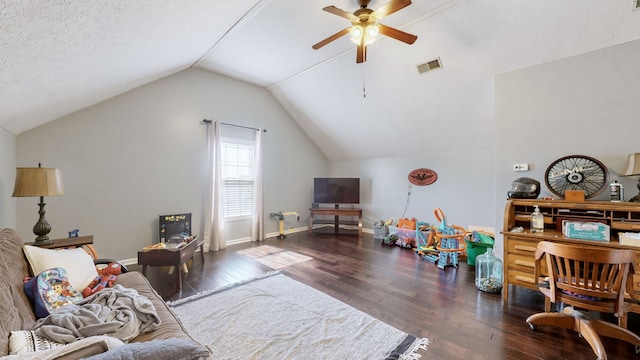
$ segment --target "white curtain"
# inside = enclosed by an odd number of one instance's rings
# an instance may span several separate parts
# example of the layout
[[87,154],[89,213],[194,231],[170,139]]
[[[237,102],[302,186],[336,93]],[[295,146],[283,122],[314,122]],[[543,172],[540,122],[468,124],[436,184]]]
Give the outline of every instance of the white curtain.
[[221,145],[220,122],[215,121],[208,124],[207,128],[208,148],[208,165],[209,167],[206,186],[206,197],[204,227],[204,252],[211,250],[216,251],[226,248],[226,243],[224,227],[223,196],[223,191],[221,161]]
[[263,130],[259,128],[256,132],[255,142],[254,173],[253,202],[254,206],[252,213],[252,227],[251,231],[252,241],[263,241],[265,237],[264,233],[263,204],[263,161],[262,138]]

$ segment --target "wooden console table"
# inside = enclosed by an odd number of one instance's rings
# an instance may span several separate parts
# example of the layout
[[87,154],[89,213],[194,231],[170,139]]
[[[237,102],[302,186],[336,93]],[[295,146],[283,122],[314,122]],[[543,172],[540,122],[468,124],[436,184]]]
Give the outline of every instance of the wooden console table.
[[[338,236],[340,225],[357,225],[358,229],[358,237],[361,237],[362,233],[362,209],[329,208],[310,208],[309,229],[309,235],[312,235],[314,223],[333,224],[334,226],[334,234]],[[317,216],[335,216],[332,220],[313,220]],[[340,220],[340,217],[357,217],[358,217],[357,223],[354,221],[344,220]]]
[[183,265],[192,258],[196,249],[200,246],[201,260],[204,263],[203,241],[194,240],[179,248],[171,249],[157,249],[146,251],[138,251],[138,264],[142,266],[142,274],[146,276],[148,266],[173,266],[175,270],[174,270],[176,286],[176,290],[180,292],[182,285]]
[[[633,278],[633,289],[627,289],[631,303],[631,312],[640,313],[640,247],[621,244],[618,238],[618,232],[640,232],[640,203],[597,201],[571,202],[560,200],[540,200],[512,199],[507,201],[504,216],[504,226],[502,232],[504,241],[503,274],[503,299],[506,304],[509,298],[509,285],[536,289],[540,279],[534,279],[534,255],[539,241],[548,241],[566,244],[593,246],[618,249],[632,249],[636,252],[635,271]],[[581,221],[595,221],[608,223],[611,230],[610,241],[580,240],[566,237],[559,228],[562,224],[562,220],[570,220]],[[537,204],[544,217],[545,228],[543,233],[531,233],[530,228],[531,214]],[[523,232],[511,232],[515,227],[523,227]]]

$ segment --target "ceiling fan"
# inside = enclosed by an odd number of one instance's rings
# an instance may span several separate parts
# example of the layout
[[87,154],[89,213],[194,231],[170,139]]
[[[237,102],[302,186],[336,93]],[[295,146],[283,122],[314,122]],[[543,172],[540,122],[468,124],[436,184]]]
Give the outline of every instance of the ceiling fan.
[[333,6],[328,6],[323,8],[324,11],[343,17],[351,21],[351,26],[344,29],[313,45],[312,48],[316,50],[341,37],[347,34],[351,34],[351,40],[358,45],[357,52],[356,62],[361,63],[366,61],[366,47],[376,39],[378,34],[385,35],[408,44],[412,44],[416,41],[417,36],[377,23],[377,21],[393,13],[406,7],[411,4],[411,0],[393,0],[385,4],[376,10],[372,10],[367,7],[371,0],[358,0],[361,9],[356,10],[353,14]]

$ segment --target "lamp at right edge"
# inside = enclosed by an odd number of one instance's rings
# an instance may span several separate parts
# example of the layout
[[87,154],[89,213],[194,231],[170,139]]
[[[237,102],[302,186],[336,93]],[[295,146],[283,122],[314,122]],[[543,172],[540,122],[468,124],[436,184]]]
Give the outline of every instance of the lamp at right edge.
[[[629,154],[625,170],[621,174],[621,176],[629,176],[640,175],[640,153]],[[640,179],[639,177],[637,188],[638,186],[639,194],[628,200],[631,202],[640,202]]]

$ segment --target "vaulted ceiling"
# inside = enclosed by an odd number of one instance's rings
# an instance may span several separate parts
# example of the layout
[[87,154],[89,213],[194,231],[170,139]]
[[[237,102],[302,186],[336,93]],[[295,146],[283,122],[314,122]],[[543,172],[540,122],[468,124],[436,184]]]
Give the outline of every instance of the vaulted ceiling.
[[[411,5],[383,19],[381,23],[419,36],[412,46],[384,36],[368,47],[366,63],[356,64],[356,46],[345,36],[315,51],[310,46],[349,25],[348,20],[321,10],[329,4],[353,13],[358,7],[357,0],[118,0],[2,0],[0,4],[0,127],[17,134],[150,82],[191,67],[203,68],[267,88],[330,159],[341,160],[416,155],[432,152],[491,150],[493,141],[494,107],[493,77],[497,74],[640,39],[640,10],[635,11],[636,0],[511,0],[414,0]],[[439,58],[443,68],[420,74],[416,66]],[[376,10],[388,0],[372,0],[369,7]]]

